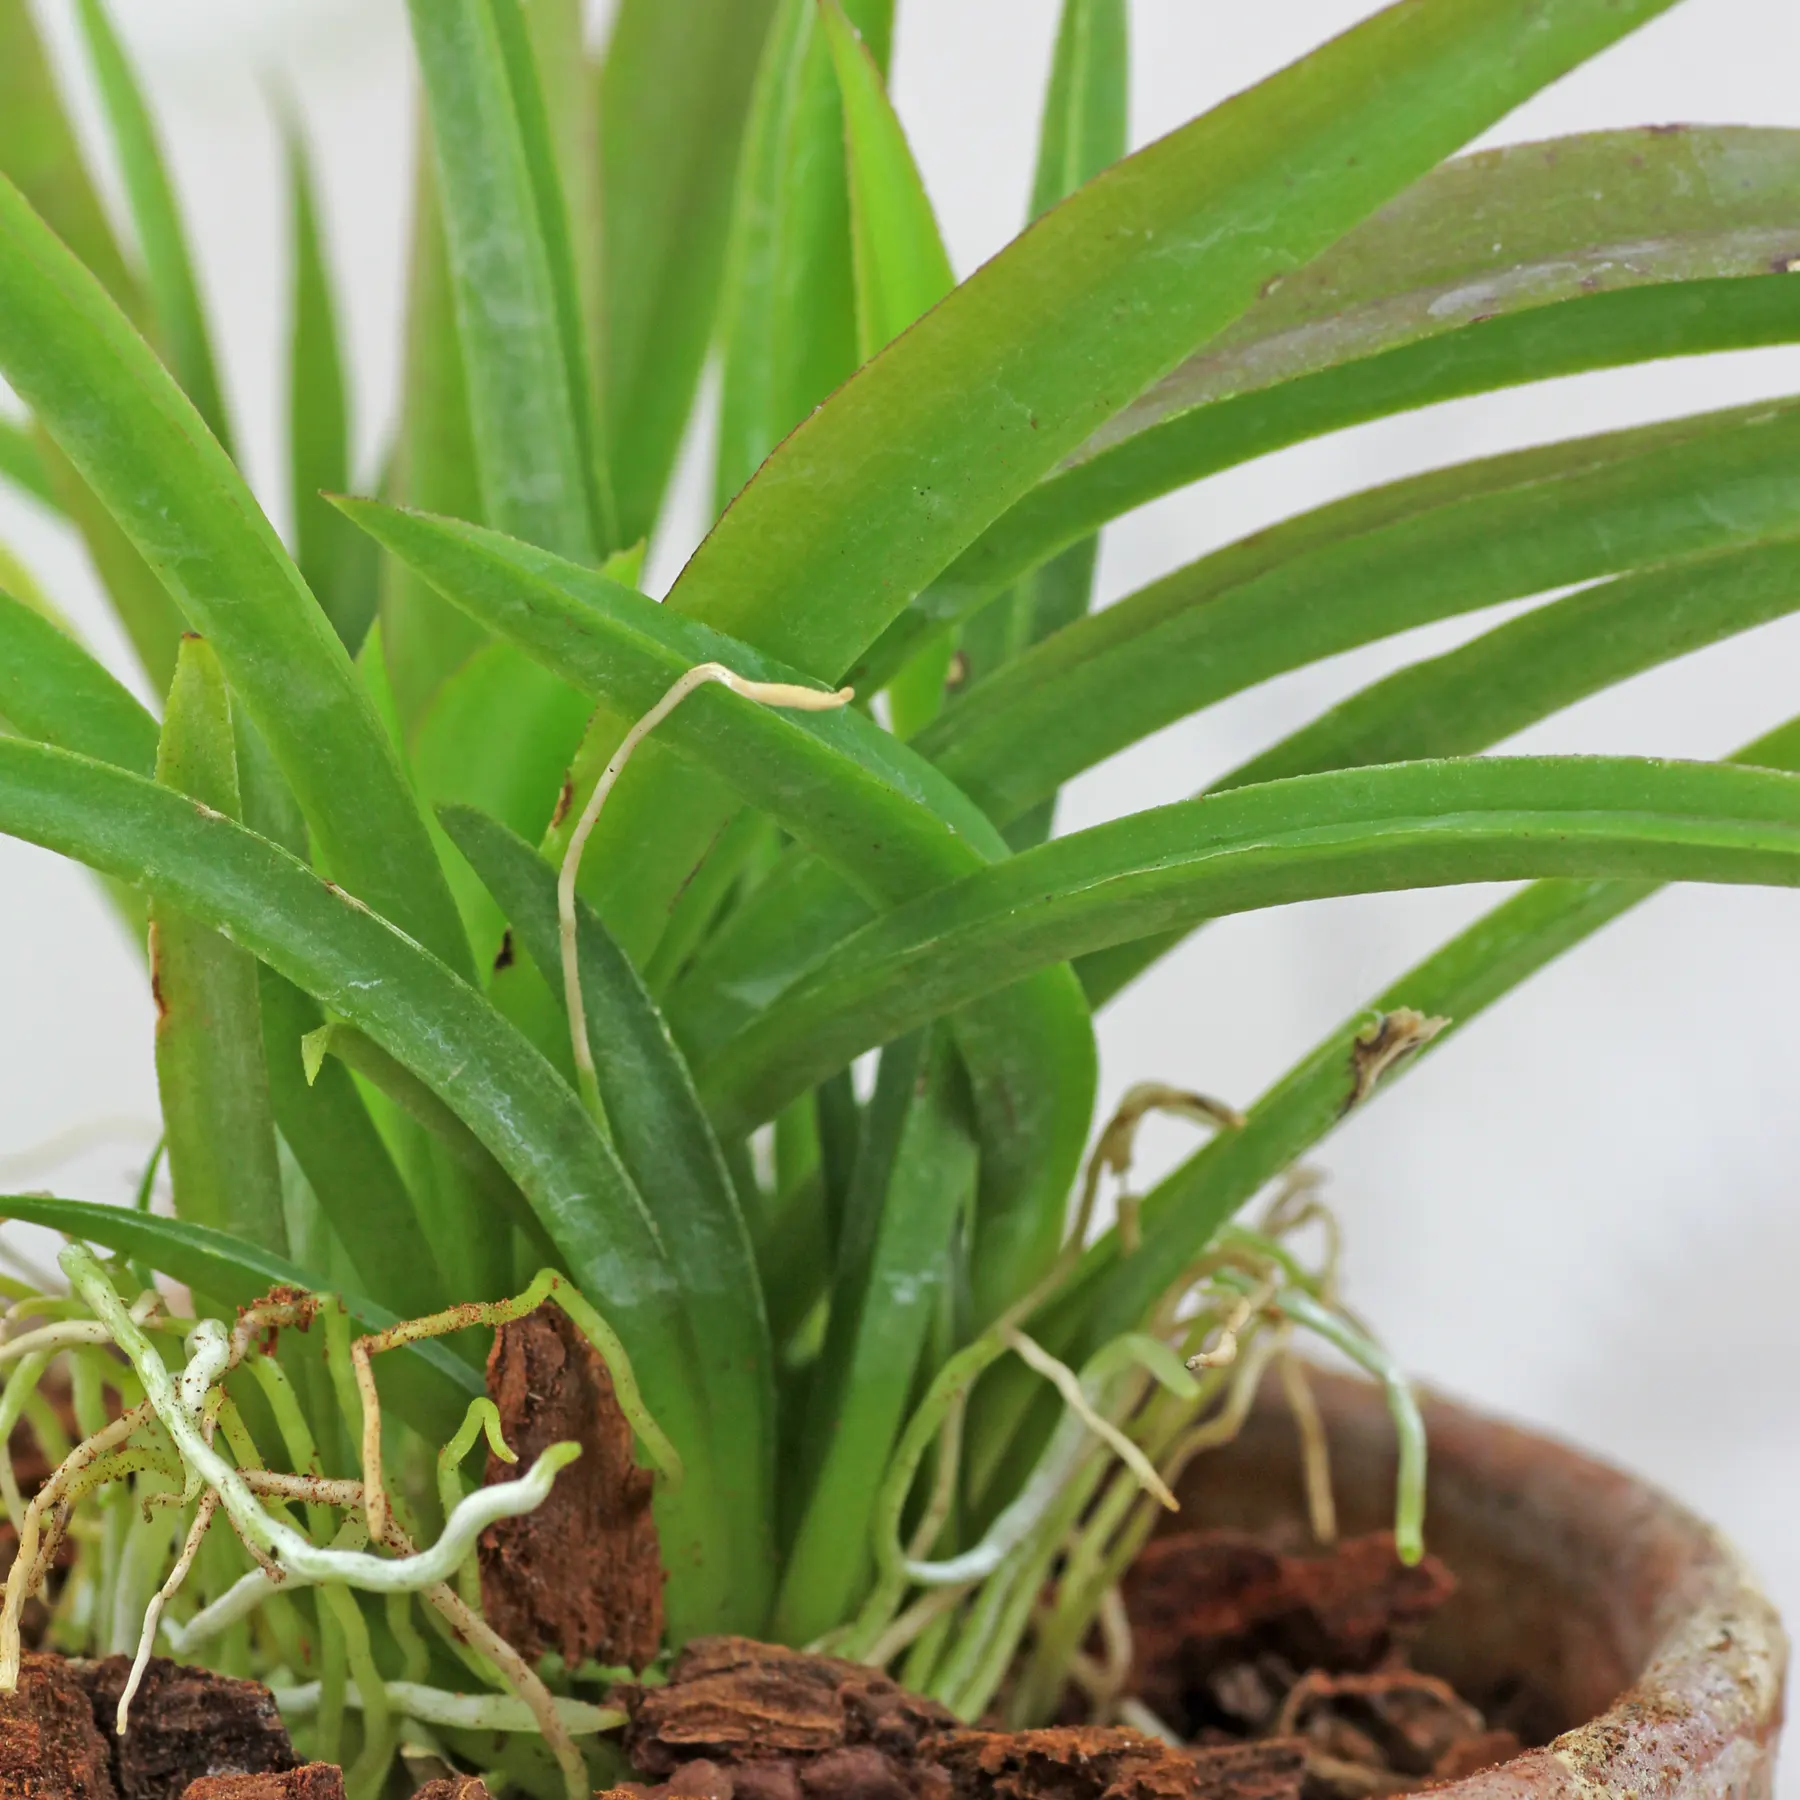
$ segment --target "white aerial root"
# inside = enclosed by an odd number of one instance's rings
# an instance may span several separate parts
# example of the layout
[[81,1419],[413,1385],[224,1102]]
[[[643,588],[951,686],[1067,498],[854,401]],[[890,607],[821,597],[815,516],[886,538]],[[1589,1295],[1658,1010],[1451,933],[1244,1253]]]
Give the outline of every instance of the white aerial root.
[[646,737],[688,697],[702,686],[716,683],[765,706],[802,711],[826,711],[844,707],[855,695],[850,687],[828,692],[788,683],[752,681],[719,662],[707,662],[689,669],[673,683],[659,701],[632,726],[600,776],[571,835],[559,872],[557,895],[562,969],[573,1056],[581,1090],[591,1107],[597,1103],[597,1079],[588,1038],[580,978],[575,889],[584,850],[607,799],[634,752]]
[[1170,1511],[1180,1510],[1176,1498],[1139,1445],[1122,1430],[1100,1414],[1089,1401],[1075,1372],[1023,1333],[1010,1328],[1003,1334],[1009,1347],[1034,1370],[1052,1382],[1072,1412],[1124,1462],[1145,1489]]
[[[525,1703],[510,1695],[458,1693],[400,1679],[383,1683],[391,1712],[420,1724],[452,1729],[508,1733],[538,1732],[540,1722]],[[554,1702],[557,1717],[571,1737],[588,1736],[614,1730],[628,1722],[628,1715],[619,1709],[601,1707],[574,1699],[560,1698]],[[284,1718],[307,1717],[318,1710],[323,1686],[316,1681],[273,1691]],[[345,1703],[355,1708],[362,1705],[362,1695],[352,1686],[345,1692]]]
[[[229,1357],[229,1338],[218,1321],[201,1321],[190,1336],[194,1355],[180,1382],[170,1376],[157,1350],[127,1312],[93,1254],[74,1243],[59,1258],[76,1291],[108,1328],[142,1382],[149,1407],[170,1437],[184,1466],[218,1494],[228,1517],[248,1545],[271,1559],[284,1577],[309,1582],[335,1582],[373,1592],[416,1591],[447,1579],[460,1565],[488,1524],[534,1510],[548,1494],[556,1473],[580,1454],[579,1445],[551,1445],[522,1478],[486,1487],[468,1495],[445,1522],[440,1538],[428,1549],[393,1558],[314,1545],[304,1534],[260,1505],[244,1473],[213,1450],[199,1420],[205,1393],[187,1378],[197,1363],[203,1371],[221,1371]],[[0,1661],[0,1689],[6,1685]]]
[[20,1621],[26,1599],[34,1588],[43,1559],[43,1522],[45,1514],[58,1507],[75,1480],[154,1416],[148,1400],[132,1408],[71,1451],[25,1508],[19,1541],[0,1605],[0,1692],[9,1693],[16,1689],[21,1665]]
[[128,1726],[130,1708],[152,1653],[158,1624],[164,1607],[179,1589],[188,1574],[219,1505],[218,1496],[209,1490],[200,1497],[195,1516],[180,1553],[168,1577],[147,1605],[136,1654],[116,1709],[115,1734],[124,1737]]
[[1338,1530],[1328,1442],[1320,1411],[1303,1361],[1290,1349],[1291,1330],[1283,1330],[1277,1365],[1285,1396],[1299,1439],[1310,1528],[1315,1541],[1326,1546],[1336,1542]]

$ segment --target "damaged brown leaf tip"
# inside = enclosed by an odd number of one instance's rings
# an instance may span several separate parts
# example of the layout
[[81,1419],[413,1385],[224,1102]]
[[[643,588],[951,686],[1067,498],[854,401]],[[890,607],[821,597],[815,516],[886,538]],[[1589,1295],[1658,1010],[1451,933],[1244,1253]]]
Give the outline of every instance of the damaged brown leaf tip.
[[1363,1103],[1388,1074],[1425,1047],[1452,1022],[1448,1017],[1425,1015],[1410,1007],[1400,1007],[1381,1015],[1353,1039],[1350,1054],[1351,1088],[1341,1111],[1346,1114]]
[[[483,1613],[498,1633],[529,1657],[556,1649],[571,1667],[588,1657],[640,1669],[656,1657],[663,1637],[662,1557],[649,1505],[655,1476],[634,1462],[632,1428],[619,1404],[606,1363],[559,1306],[547,1305],[498,1329],[488,1365],[488,1391],[500,1414],[504,1439],[527,1464],[555,1442],[573,1441],[582,1445],[582,1457],[560,1476],[547,1500],[535,1512],[498,1522],[484,1533],[479,1548]],[[490,1484],[508,1478],[513,1471],[490,1452],[484,1479]]]

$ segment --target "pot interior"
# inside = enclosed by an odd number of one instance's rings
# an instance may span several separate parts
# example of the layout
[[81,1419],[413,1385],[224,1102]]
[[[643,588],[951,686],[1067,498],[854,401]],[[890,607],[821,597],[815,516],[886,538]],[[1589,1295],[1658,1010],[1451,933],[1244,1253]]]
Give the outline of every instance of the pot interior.
[[[1435,1618],[1414,1659],[1416,1666],[1446,1678],[1489,1716],[1509,1724],[1528,1743],[1541,1743],[1602,1713],[1644,1670],[1671,1620],[1690,1604],[1718,1555],[1708,1532],[1652,1489],[1552,1441],[1479,1417],[1440,1400],[1425,1403],[1430,1452],[1426,1541],[1457,1578],[1457,1593]],[[1163,1530],[1227,1527],[1306,1541],[1306,1514],[1296,1431],[1277,1384],[1270,1383],[1234,1444],[1196,1458],[1178,1487],[1183,1510],[1166,1521]],[[1395,1439],[1380,1391],[1361,1381],[1315,1373],[1314,1381],[1327,1429],[1340,1530],[1346,1535],[1386,1528],[1392,1521]]]

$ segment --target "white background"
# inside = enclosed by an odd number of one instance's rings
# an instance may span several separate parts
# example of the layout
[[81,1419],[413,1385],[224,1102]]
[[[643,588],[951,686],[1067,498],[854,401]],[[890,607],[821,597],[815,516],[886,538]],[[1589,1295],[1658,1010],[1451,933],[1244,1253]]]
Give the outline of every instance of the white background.
[[[1426,1380],[1574,1438],[1651,1475],[1723,1524],[1800,1618],[1800,1540],[1790,1524],[1800,1483],[1800,1190],[1794,1047],[1800,1008],[1800,898],[1781,892],[1686,888],[1657,898],[1476,1024],[1332,1140],[1324,1156],[1349,1236],[1350,1296]],[[297,96],[319,164],[359,385],[358,444],[371,465],[394,402],[411,92],[401,0],[124,0],[115,8],[156,99],[184,194],[252,479],[282,520],[279,394],[286,280],[272,93]],[[155,1126],[149,1009],[141,971],[81,872],[0,839],[0,1156],[76,1126],[99,1141],[52,1166],[0,1163],[0,1179],[96,1198],[122,1198]],[[1150,1075],[1249,1101],[1316,1037],[1494,897],[1467,891],[1306,905],[1213,927],[1112,1009],[1103,1026],[1105,1095]],[[1285,513],[1437,462],[1800,388],[1800,351],[1766,351],[1597,376],[1432,410],[1280,455],[1159,503],[1109,533],[1101,570],[1107,599]],[[1055,11],[1053,0],[901,0],[896,93],[961,274],[998,249],[1020,222]],[[1789,0],[1690,0],[1504,122],[1489,142],[1670,119],[1800,126],[1800,10]],[[1800,709],[1800,619],[1644,677],[1533,730],[1508,747],[1716,756]],[[1147,141],[1373,9],[1362,0],[1285,0],[1278,6],[1134,0],[1133,141]],[[1098,769],[1070,791],[1065,826],[1186,794],[1386,667],[1473,634],[1487,619],[1399,639],[1255,691]],[[78,551],[25,504],[0,496],[0,531],[117,666],[125,666]],[[691,453],[677,517],[652,560],[660,592],[694,539],[703,474]],[[1152,1164],[1186,1148],[1181,1132],[1155,1128],[1145,1143]],[[69,0],[42,0],[45,26],[69,43]]]

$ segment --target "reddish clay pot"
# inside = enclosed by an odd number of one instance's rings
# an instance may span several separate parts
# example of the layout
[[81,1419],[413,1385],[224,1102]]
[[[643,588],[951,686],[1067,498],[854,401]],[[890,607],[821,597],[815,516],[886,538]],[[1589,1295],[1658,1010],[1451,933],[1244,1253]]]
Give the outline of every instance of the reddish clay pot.
[[[1777,1615],[1731,1547],[1701,1520],[1642,1482],[1553,1442],[1434,1399],[1424,1406],[1431,1450],[1427,1541],[1458,1577],[1459,1592],[1434,1620],[1415,1657],[1416,1665],[1446,1678],[1477,1704],[1510,1693],[1544,1747],[1432,1792],[1452,1800],[1769,1800],[1782,1716],[1787,1643]],[[1278,1392],[1268,1390],[1238,1442],[1191,1465],[1171,1527],[1226,1526],[1254,1531],[1305,1518],[1295,1432]],[[1329,1435],[1334,1486],[1345,1532],[1378,1529],[1392,1517],[1393,1436],[1380,1391],[1356,1380],[1319,1378],[1317,1385]]]

